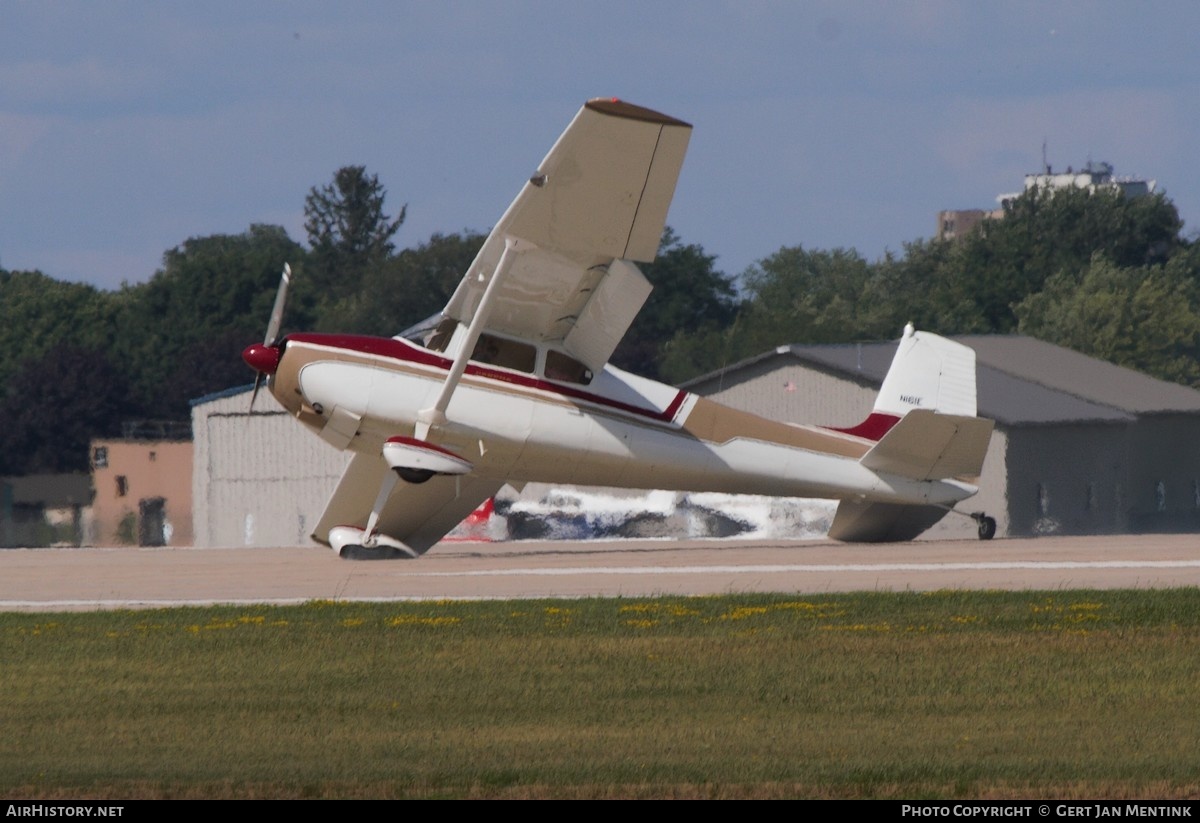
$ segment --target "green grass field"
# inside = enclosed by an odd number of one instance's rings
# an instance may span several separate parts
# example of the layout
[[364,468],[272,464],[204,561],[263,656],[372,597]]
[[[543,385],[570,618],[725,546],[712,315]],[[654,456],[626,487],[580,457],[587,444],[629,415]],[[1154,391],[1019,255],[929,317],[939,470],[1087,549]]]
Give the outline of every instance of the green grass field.
[[17,797],[614,797],[1155,798],[1200,796],[1200,590],[931,593],[348,605],[0,615],[0,796]]

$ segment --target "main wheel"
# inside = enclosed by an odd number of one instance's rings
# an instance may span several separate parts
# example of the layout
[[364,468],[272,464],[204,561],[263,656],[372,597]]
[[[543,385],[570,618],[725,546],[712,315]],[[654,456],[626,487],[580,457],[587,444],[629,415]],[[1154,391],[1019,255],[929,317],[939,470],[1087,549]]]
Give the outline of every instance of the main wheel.
[[978,519],[978,535],[981,540],[991,540],[995,535],[997,529],[997,525],[994,518],[985,515]]
[[405,481],[412,484],[420,484],[426,482],[434,476],[435,472],[424,469],[417,469],[405,467],[396,467],[395,470],[398,476]]
[[357,544],[348,544],[341,550],[340,557],[347,560],[365,561],[382,560],[408,559],[412,556],[406,554],[390,546],[383,545],[365,546]]

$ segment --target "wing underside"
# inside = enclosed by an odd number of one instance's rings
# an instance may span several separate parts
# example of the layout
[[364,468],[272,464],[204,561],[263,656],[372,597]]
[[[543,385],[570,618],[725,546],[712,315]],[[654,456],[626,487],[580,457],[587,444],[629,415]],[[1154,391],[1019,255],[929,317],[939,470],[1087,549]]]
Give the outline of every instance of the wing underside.
[[[436,476],[424,483],[413,484],[402,481],[396,484],[383,509],[377,531],[405,544],[419,555],[433,546],[503,485],[504,480],[474,473],[466,476]],[[389,468],[382,457],[357,453],[347,467],[312,535],[315,540],[328,544],[330,530],[338,526],[365,527],[377,494]]]
[[555,342],[595,371],[602,367],[649,295],[650,285],[631,262],[654,260],[691,132],[690,124],[620,101],[592,100],[582,108],[499,221],[444,310],[445,316],[469,325],[508,243],[519,250],[487,305],[486,328],[535,342]]

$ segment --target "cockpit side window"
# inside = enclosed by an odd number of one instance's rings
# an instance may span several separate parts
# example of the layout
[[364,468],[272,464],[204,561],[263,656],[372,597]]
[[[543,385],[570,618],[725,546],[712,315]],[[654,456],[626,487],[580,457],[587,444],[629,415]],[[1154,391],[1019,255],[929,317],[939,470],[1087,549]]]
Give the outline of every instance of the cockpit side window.
[[448,346],[453,335],[453,333],[458,324],[458,321],[450,318],[445,318],[436,327],[425,343],[425,347],[432,351],[439,352],[444,352]]
[[582,363],[556,350],[550,350],[546,352],[545,375],[548,379],[585,385],[589,384],[593,378],[593,372]]
[[487,334],[480,334],[470,360],[480,363],[489,364],[530,373],[534,371],[536,359],[536,348],[532,345],[502,338]]

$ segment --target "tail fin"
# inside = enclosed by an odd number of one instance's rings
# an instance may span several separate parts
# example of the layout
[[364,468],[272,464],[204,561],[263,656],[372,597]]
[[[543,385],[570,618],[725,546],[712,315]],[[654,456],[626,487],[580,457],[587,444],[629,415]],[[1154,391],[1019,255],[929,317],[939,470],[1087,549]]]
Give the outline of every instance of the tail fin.
[[[853,432],[878,441],[859,461],[866,468],[919,481],[979,476],[989,444],[994,421],[977,417],[974,350],[933,334],[914,331],[911,324],[906,327],[898,349],[884,381],[871,416]],[[945,507],[889,503],[867,500],[845,500],[840,503],[828,536],[841,540],[872,542],[912,539],[941,519],[949,511]],[[874,437],[867,427],[874,420]]]
[[946,414],[974,417],[976,412],[975,352],[969,347],[928,332],[917,332],[910,323],[905,328],[891,366],[883,382],[874,407],[875,412],[903,417],[912,409],[926,409]]
[[856,426],[836,430],[878,442],[903,418],[911,411],[920,409],[973,418],[976,414],[975,352],[969,347],[928,332],[916,332],[911,324],[907,324],[892,362],[883,382],[872,411],[868,418]]
[[897,419],[859,462],[871,469],[920,480],[978,476],[990,441],[992,421],[976,417],[975,353],[971,348],[928,332],[916,332],[910,323],[905,328],[891,366],[882,384],[872,415],[890,415]]

